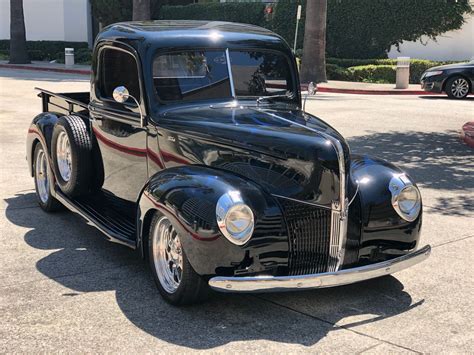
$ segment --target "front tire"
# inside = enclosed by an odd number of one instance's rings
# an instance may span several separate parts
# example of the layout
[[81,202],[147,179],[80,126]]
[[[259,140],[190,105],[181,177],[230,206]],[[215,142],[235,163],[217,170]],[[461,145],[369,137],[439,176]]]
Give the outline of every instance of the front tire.
[[35,188],[38,204],[45,212],[54,212],[60,210],[62,206],[59,201],[54,198],[51,193],[52,175],[52,171],[50,167],[47,153],[40,142],[35,145],[33,165]]
[[446,93],[450,99],[463,99],[467,97],[470,91],[470,84],[466,78],[460,76],[456,76],[449,79],[446,83],[445,89]]
[[181,238],[169,219],[161,214],[156,212],[152,220],[149,233],[148,248],[149,261],[151,270],[158,289],[163,298],[172,305],[188,305],[204,301],[207,297],[209,290],[208,286],[205,280],[195,272],[191,265],[181,244]]

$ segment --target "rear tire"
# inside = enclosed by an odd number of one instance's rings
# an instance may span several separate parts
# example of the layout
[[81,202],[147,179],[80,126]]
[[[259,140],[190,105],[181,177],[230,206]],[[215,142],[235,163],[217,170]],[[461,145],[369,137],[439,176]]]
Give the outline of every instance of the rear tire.
[[152,220],[150,227],[148,243],[148,253],[150,266],[155,282],[160,293],[165,300],[173,305],[186,305],[198,303],[206,300],[209,294],[209,288],[205,279],[196,273],[192,267],[181,244],[180,237],[177,231],[173,226],[170,220],[161,214],[156,212]]
[[35,145],[33,165],[35,188],[38,204],[45,212],[54,212],[63,208],[59,201],[54,198],[51,193],[51,187],[53,183],[52,176],[52,171],[49,162],[48,155],[40,142]]
[[451,99],[463,99],[467,97],[471,90],[470,84],[469,84],[468,80],[461,76],[456,76],[447,80],[446,84],[445,89],[447,96]]
[[93,169],[92,156],[92,144],[90,136],[85,123],[80,117],[72,115],[60,117],[54,128],[53,132],[51,148],[52,154],[53,167],[57,183],[60,187],[61,191],[70,197],[76,197],[84,194],[89,191]]

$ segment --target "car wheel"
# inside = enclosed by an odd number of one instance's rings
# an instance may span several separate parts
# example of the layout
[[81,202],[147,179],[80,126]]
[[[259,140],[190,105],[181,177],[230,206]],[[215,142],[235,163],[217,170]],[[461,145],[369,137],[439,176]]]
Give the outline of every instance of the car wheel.
[[174,305],[181,305],[192,304],[204,301],[207,297],[209,291],[209,287],[204,279],[196,273],[190,264],[181,243],[181,237],[169,219],[156,211],[151,223],[148,242],[149,260],[150,266],[158,289],[160,293],[166,301]]
[[61,209],[62,206],[59,201],[54,198],[51,193],[52,173],[49,163],[48,156],[41,143],[35,145],[33,165],[35,188],[38,203],[43,210],[47,212],[53,212]]
[[445,90],[449,98],[454,99],[462,99],[466,98],[470,91],[470,85],[466,78],[459,76],[455,76],[457,77],[449,78],[446,84]]
[[52,152],[53,167],[57,183],[62,191],[70,197],[75,197],[87,193],[90,188],[90,181],[92,174],[93,165],[92,160],[92,143],[84,121],[79,116],[65,116],[60,118],[54,128],[53,132],[51,148]]

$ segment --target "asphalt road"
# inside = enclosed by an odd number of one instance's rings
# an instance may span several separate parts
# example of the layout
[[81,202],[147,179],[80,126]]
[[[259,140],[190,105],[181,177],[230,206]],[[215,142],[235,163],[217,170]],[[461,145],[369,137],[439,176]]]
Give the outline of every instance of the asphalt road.
[[308,110],[329,122],[349,139],[353,152],[374,154],[401,165],[419,182],[425,206],[422,242],[433,245],[433,253],[428,261],[390,277],[337,288],[289,294],[233,295],[216,294],[208,303],[196,307],[174,308],[160,299],[148,270],[132,251],[104,240],[99,232],[73,213],[46,214],[36,205],[32,179],[28,174],[25,158],[25,136],[30,121],[40,110],[40,102],[32,87],[39,86],[58,92],[88,90],[88,81],[85,77],[36,72],[0,70],[1,103],[0,108],[0,315],[0,352],[47,352],[54,351],[77,352],[187,352],[193,350],[211,350],[217,352],[272,352],[395,353],[428,352],[470,353],[474,347],[473,278],[472,256],[474,244],[474,151],[461,143],[457,135],[462,124],[474,118],[474,98],[461,102],[453,102],[441,97],[429,98],[319,94],[308,101]]

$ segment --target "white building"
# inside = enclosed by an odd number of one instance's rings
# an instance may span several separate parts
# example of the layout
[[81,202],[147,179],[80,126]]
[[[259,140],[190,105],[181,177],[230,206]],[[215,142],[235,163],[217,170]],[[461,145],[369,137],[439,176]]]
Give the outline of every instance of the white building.
[[[444,33],[436,38],[436,42],[430,39],[424,38],[415,42],[403,42],[400,47],[399,53],[394,45],[389,53],[389,58],[395,58],[399,56],[405,56],[413,58],[445,61],[452,60],[461,61],[470,59],[474,59],[474,13],[466,17],[466,22],[461,29]],[[474,1],[471,1],[472,6],[474,7]]]
[[[77,42],[87,42],[91,44],[93,40],[90,4],[88,0],[23,0],[26,32],[26,38],[31,41],[42,40],[66,41]],[[0,39],[10,39],[10,0],[0,0]]]

